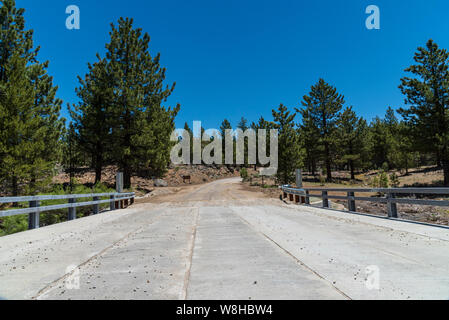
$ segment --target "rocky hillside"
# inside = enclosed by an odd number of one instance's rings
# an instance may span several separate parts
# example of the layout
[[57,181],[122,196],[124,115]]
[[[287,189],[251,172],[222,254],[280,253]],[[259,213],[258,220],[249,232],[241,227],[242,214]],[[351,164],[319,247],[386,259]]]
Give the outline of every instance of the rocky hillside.
[[[193,166],[178,166],[170,168],[163,178],[159,179],[153,179],[138,177],[132,177],[132,188],[140,194],[145,194],[153,191],[157,188],[170,187],[177,187],[190,184],[200,184],[205,183],[219,179],[239,176],[239,172],[237,170],[229,169],[224,166],[214,166],[197,165]],[[93,184],[95,180],[95,173],[91,170],[86,169],[84,170],[80,170],[75,176],[77,183],[84,184]],[[110,186],[114,186],[115,182],[115,176],[117,171],[117,167],[109,166],[104,169],[102,175],[102,182]],[[54,183],[66,184],[70,181],[68,173],[60,173],[52,179]],[[189,176],[191,177],[190,181],[183,181],[183,176]]]

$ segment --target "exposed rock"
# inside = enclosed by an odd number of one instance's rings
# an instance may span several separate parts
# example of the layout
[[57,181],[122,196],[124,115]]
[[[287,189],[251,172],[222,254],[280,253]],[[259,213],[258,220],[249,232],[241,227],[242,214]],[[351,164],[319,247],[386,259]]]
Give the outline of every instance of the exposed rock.
[[154,186],[157,187],[168,187],[168,183],[165,180],[161,179],[155,179],[154,182]]

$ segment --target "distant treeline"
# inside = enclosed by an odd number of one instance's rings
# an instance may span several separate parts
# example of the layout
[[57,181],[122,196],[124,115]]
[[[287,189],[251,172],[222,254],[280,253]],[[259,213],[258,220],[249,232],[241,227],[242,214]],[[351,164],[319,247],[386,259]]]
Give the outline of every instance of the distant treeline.
[[[254,129],[279,129],[279,166],[277,176],[279,183],[290,183],[295,180],[294,168],[302,168],[315,175],[323,175],[328,182],[332,181],[332,171],[347,169],[350,173],[350,179],[355,179],[356,172],[372,169],[380,169],[386,171],[393,169],[402,170],[407,174],[409,168],[425,165],[436,165],[444,170],[444,186],[449,186],[449,53],[430,39],[424,47],[419,47],[414,57],[415,64],[404,70],[410,75],[401,79],[399,88],[404,95],[406,108],[400,108],[396,111],[401,115],[401,119],[396,118],[394,109],[389,106],[383,118],[376,117],[370,123],[357,115],[351,106],[346,106],[344,96],[333,86],[321,79],[311,87],[310,92],[301,100],[301,107],[290,110],[282,104],[278,109],[272,111],[274,121],[268,121],[263,118],[249,126]],[[244,130],[248,127],[246,119],[242,119],[237,127]],[[220,130],[231,129],[230,121],[224,120]]]

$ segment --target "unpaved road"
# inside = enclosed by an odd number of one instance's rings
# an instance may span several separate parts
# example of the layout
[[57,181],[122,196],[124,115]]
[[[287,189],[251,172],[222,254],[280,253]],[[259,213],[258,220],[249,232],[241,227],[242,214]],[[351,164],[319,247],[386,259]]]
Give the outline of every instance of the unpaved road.
[[169,193],[128,208],[22,233],[0,238],[0,297],[8,299],[449,299],[449,230],[445,229],[332,211],[286,204],[278,200],[264,198],[263,194],[243,190],[238,179],[226,179],[199,186],[186,187],[176,193]]

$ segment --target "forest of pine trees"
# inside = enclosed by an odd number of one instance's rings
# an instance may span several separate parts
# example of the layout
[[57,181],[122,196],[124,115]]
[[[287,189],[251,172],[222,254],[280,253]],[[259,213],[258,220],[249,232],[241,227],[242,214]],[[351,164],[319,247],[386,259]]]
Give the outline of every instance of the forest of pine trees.
[[91,167],[96,173],[95,183],[100,182],[103,168],[107,165],[114,165],[124,173],[125,188],[130,188],[132,175],[162,176],[169,165],[169,156],[171,148],[170,135],[174,128],[174,121],[180,107],[171,108],[162,106],[175,88],[175,84],[165,85],[165,70],[160,64],[160,55],[152,57],[149,53],[150,35],[133,26],[133,19],[120,18],[116,25],[111,24],[110,41],[106,46],[107,51],[104,58],[97,54],[97,60],[88,64],[88,74],[79,77],[79,87],[75,90],[80,101],[68,107],[72,120],[68,121],[60,116],[62,101],[56,97],[57,89],[47,71],[50,61],[39,61],[39,48],[33,42],[33,31],[25,28],[24,9],[16,8],[14,0],[1,1],[0,17],[0,182],[2,195],[38,194],[50,189],[51,179],[61,164],[72,179],[78,167]]
[[440,167],[443,171],[443,185],[449,187],[449,54],[447,50],[439,47],[434,41],[429,40],[424,47],[419,47],[414,56],[415,64],[406,69],[407,76],[401,78],[399,88],[405,96],[405,107],[397,109],[398,116],[393,108],[388,107],[384,117],[376,117],[369,122],[356,114],[352,106],[346,106],[344,95],[322,78],[311,86],[310,92],[303,97],[300,108],[294,108],[294,112],[283,105],[272,111],[274,121],[265,121],[262,117],[259,124],[252,123],[251,128],[275,128],[279,130],[279,167],[277,175],[279,183],[290,183],[294,181],[294,168],[300,168],[314,175],[324,176],[329,183],[333,180],[332,171],[349,170],[350,179],[354,180],[357,172],[365,172],[371,169],[387,170],[399,170],[407,174],[410,168],[427,165]]
[[[170,107],[164,106],[176,85],[165,83],[165,69],[160,63],[160,55],[151,56],[149,52],[150,36],[135,26],[131,18],[121,18],[110,26],[110,38],[103,56],[97,54],[96,60],[88,62],[88,73],[78,77],[79,83],[76,89],[78,101],[69,105],[70,120],[63,119],[60,114],[63,101],[57,98],[57,88],[47,71],[50,62],[39,60],[39,47],[33,43],[33,31],[25,28],[24,9],[16,8],[15,0],[3,0],[0,9],[0,185],[2,195],[25,195],[45,192],[59,166],[72,177],[77,168],[88,167],[95,171],[95,182],[101,182],[102,171],[107,166],[113,165],[123,172],[125,188],[131,188],[131,176],[162,177],[170,164],[170,151],[174,143],[170,139],[180,106]],[[404,96],[405,106],[396,110],[388,106],[386,114],[369,121],[358,116],[354,107],[346,104],[344,94],[324,79],[318,79],[304,95],[296,107],[288,108],[282,104],[272,111],[272,121],[262,118],[251,124],[243,116],[235,128],[243,129],[279,129],[279,167],[277,175],[279,183],[291,183],[294,179],[294,169],[302,168],[314,175],[321,175],[332,182],[335,170],[348,170],[351,179],[355,179],[356,173],[374,169],[395,169],[407,172],[410,168],[423,165],[436,165],[444,170],[444,185],[449,186],[449,53],[430,39],[425,46],[418,48],[414,56],[415,64],[405,69],[405,76],[397,82]],[[221,133],[233,127],[226,118],[219,126]],[[246,141],[244,148],[247,155],[248,146]],[[250,166],[246,158],[244,166]],[[270,141],[267,136],[268,151]],[[185,128],[192,131],[186,123]]]

